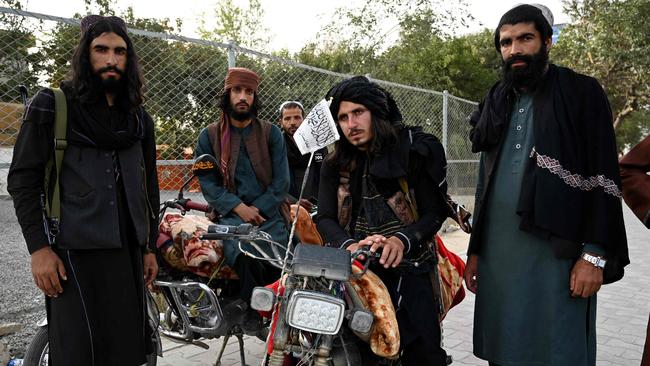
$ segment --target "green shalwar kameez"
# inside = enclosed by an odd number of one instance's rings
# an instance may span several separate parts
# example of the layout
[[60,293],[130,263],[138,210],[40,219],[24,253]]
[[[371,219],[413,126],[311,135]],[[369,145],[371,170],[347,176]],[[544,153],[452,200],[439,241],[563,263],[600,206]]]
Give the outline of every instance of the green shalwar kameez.
[[[586,366],[595,365],[596,343],[595,330],[596,308],[596,296],[587,299],[570,297],[570,275],[575,259],[559,259],[554,255],[553,245],[563,245],[557,237],[546,240],[519,229],[521,219],[516,212],[517,204],[525,166],[530,160],[529,155],[534,145],[533,126],[533,99],[531,95],[523,94],[518,97],[513,110],[502,149],[492,181],[486,207],[484,231],[485,239],[478,261],[478,290],[476,296],[474,327],[474,355],[499,365],[547,365]],[[602,249],[595,245],[586,245],[584,249],[591,252],[602,253]],[[484,182],[480,173],[477,198],[481,193]]]
[[[287,226],[279,209],[281,203],[287,195],[289,184],[289,170],[286,155],[286,147],[281,132],[277,126],[273,126],[270,131],[268,144],[271,160],[267,163],[272,165],[273,179],[271,183],[266,189],[258,182],[248,153],[245,144],[240,145],[234,178],[235,192],[231,193],[212,175],[199,177],[203,194],[208,203],[224,216],[219,219],[219,224],[230,225],[239,225],[244,222],[232,209],[241,203],[258,208],[261,214],[267,220],[258,228],[271,235],[272,239],[284,245],[288,242],[288,233]],[[223,240],[226,265],[233,266],[237,257],[243,255],[239,248],[239,242],[235,240]],[[213,154],[207,128],[200,133],[195,155]],[[242,128],[231,126],[233,133],[241,134],[243,138],[252,132],[252,124]],[[259,241],[258,245],[269,255],[273,255],[269,243]],[[251,253],[258,254],[250,243],[242,242],[243,249]]]

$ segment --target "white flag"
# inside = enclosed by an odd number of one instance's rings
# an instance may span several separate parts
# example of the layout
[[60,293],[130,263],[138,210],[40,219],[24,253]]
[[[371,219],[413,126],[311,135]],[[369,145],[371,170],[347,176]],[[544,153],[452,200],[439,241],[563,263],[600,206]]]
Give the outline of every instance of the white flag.
[[294,139],[301,153],[305,154],[314,152],[336,141],[340,138],[333,118],[329,109],[329,104],[324,98],[316,105],[312,109],[294,134]]

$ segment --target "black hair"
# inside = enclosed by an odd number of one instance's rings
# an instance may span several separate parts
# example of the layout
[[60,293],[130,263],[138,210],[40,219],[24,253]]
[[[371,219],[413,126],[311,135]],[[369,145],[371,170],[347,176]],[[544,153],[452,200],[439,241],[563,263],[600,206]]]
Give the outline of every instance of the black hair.
[[[232,112],[232,108],[230,100],[230,89],[225,89],[220,92],[217,97],[218,105],[217,105],[224,113],[229,114]],[[251,115],[256,118],[257,118],[259,112],[261,108],[261,102],[257,91],[254,91],[254,97],[253,102],[250,108]]]
[[279,115],[278,120],[281,121],[283,117],[283,113],[285,109],[291,109],[298,108],[301,110],[301,114],[304,119],[305,117],[305,111],[303,107],[299,104],[295,102],[286,102],[288,103],[282,105],[281,109],[279,111]]
[[[397,133],[403,126],[401,113],[391,93],[376,83],[371,81],[366,76],[355,76],[339,82],[330,88],[326,95],[326,99],[331,101],[330,106],[330,111],[335,121],[337,120],[341,102],[346,101],[363,105],[370,111],[373,134],[373,139],[369,142],[368,151],[369,155],[378,155],[398,142]],[[328,162],[336,164],[341,169],[349,169],[351,163],[360,152],[358,148],[351,144],[343,134],[337,121],[337,129],[342,136],[335,146],[335,150],[328,158]]]
[[125,95],[118,95],[118,102],[125,103],[127,109],[132,110],[140,106],[144,100],[144,79],[139,64],[137,55],[134,49],[133,44],[124,27],[108,19],[103,19],[92,25],[86,32],[82,34],[79,44],[76,48],[71,61],[71,69],[69,75],[69,80],[76,95],[79,96],[89,93],[97,92],[99,86],[96,75],[94,75],[90,61],[90,46],[93,40],[105,33],[114,33],[120,37],[125,41],[127,48],[127,58],[126,69],[124,72],[123,80],[126,91]]
[[[372,156],[378,155],[385,149],[392,146],[397,143],[397,129],[403,126],[402,124],[393,124],[376,116],[371,112],[371,127],[373,131],[373,137],[369,144],[367,153]],[[358,154],[362,153],[357,147],[350,143],[344,135],[339,123],[337,122],[337,128],[340,138],[335,144],[335,148],[332,154],[329,155],[327,159],[329,163],[333,163],[340,169],[351,169],[350,165],[355,159]]]
[[520,23],[534,23],[536,29],[540,34],[543,42],[552,36],[553,30],[549,22],[544,16],[540,9],[532,5],[522,4],[510,10],[503,15],[495,32],[494,37],[494,41],[497,51],[500,51],[500,30],[503,25],[506,24],[512,25]]

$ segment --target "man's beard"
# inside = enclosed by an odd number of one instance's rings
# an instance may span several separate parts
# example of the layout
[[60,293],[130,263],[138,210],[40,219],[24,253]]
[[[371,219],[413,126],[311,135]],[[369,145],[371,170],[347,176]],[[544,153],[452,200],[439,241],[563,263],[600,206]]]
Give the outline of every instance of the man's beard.
[[[542,43],[539,51],[532,55],[516,55],[503,62],[502,69],[502,81],[506,89],[524,89],[531,91],[535,89],[542,78],[548,65],[548,53],[545,44]],[[520,66],[513,69],[512,64],[519,61],[526,62],[526,66]]]
[[[116,67],[112,66],[108,66],[100,69],[94,73],[97,85],[101,88],[103,92],[113,94],[119,94],[126,89],[126,84],[125,75],[124,71]],[[107,78],[102,78],[102,74],[109,71],[113,71],[121,77],[117,78],[112,76]]]
[[235,106],[230,103],[229,102],[227,112],[230,118],[231,118],[238,121],[246,121],[252,117],[253,117],[253,113],[252,108],[249,104],[248,109],[244,111],[238,111]]

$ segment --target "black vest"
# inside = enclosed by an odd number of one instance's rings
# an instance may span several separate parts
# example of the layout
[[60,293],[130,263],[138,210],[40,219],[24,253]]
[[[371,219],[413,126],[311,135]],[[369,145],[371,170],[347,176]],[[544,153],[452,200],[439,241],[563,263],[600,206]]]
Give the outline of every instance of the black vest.
[[[57,246],[62,249],[103,249],[118,248],[122,246],[120,235],[118,201],[113,164],[112,151],[93,148],[68,145],[64,157],[60,176],[61,202],[60,232],[57,238]],[[124,199],[127,204],[122,213],[129,215],[139,245],[146,245],[149,237],[150,209],[147,201],[145,171],[141,143],[135,143],[131,147],[117,151],[120,164],[120,175],[124,188]]]

